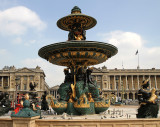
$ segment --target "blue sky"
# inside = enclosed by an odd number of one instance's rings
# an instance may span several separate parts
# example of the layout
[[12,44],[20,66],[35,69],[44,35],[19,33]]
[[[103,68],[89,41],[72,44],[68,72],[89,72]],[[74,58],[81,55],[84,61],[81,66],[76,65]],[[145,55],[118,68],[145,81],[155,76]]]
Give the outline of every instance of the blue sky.
[[127,0],[11,0],[0,0],[0,60],[1,58],[0,66],[1,70],[4,66],[14,66],[18,68],[26,67],[31,68],[39,66],[45,71],[46,75],[46,81],[49,86],[59,85],[64,79],[63,71],[64,67],[52,65],[38,56],[38,50],[42,47],[49,44],[57,42],[65,41],[67,40],[68,32],[59,29],[56,25],[57,20],[62,17],[70,14],[71,10],[74,6],[79,6],[83,13],[93,17],[97,19],[97,25],[93,28],[87,31],[87,40],[96,41],[101,41],[112,44],[118,47],[119,51],[118,54],[107,61],[101,64],[96,66],[97,67],[107,66],[108,69],[117,68],[122,69],[122,60],[124,68],[136,69],[137,65],[138,57],[134,54],[138,48],[140,60],[140,69],[149,69],[153,67],[160,69],[160,59],[159,61],[160,53],[160,7],[159,9],[160,1],[158,0],[133,0],[135,1]]

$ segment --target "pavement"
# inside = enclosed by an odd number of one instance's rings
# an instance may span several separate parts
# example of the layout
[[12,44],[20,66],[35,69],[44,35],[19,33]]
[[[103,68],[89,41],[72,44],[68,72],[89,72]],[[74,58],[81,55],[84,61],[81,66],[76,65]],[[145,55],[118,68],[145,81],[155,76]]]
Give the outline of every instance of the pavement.
[[[137,110],[139,106],[128,105],[116,106],[111,105],[109,109],[108,110],[104,112],[99,114],[89,115],[76,116],[72,115],[68,115],[65,113],[64,113],[61,115],[57,115],[52,109],[52,108],[48,111],[42,111],[42,119],[136,119]],[[5,116],[0,116],[0,118],[10,118],[11,110],[9,113],[4,115]],[[160,113],[159,111],[158,118],[160,118]]]

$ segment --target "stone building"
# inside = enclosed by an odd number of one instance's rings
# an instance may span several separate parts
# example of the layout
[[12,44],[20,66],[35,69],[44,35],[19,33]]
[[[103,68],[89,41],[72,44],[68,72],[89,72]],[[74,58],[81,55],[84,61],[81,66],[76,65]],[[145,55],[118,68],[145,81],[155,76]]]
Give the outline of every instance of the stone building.
[[59,89],[59,85],[57,85],[50,88],[50,94],[54,96],[54,98],[59,98],[58,89]]
[[45,79],[45,75],[44,71],[40,69],[41,68],[37,66],[36,68],[25,68],[27,67],[17,69],[13,66],[10,67],[6,66],[1,70],[0,71],[0,91],[4,91],[9,93],[10,95],[10,99],[15,101],[17,93],[20,94],[22,94],[27,92],[31,89],[30,88],[29,86],[30,82],[35,82],[33,83],[37,84],[36,88],[35,88],[38,93],[38,98],[39,96],[40,98],[44,91],[49,91],[49,86],[46,84]]
[[105,66],[100,69],[101,68],[94,68],[92,75],[93,80],[96,80],[98,85],[99,85],[104,95],[109,96],[110,94],[114,94],[117,96],[122,97],[122,99],[129,99],[136,100],[137,98],[137,92],[140,88],[143,80],[146,79],[150,79],[150,84],[149,88],[151,89],[152,87],[156,88],[157,91],[156,91],[159,96],[160,94],[160,69],[154,69],[156,68],[148,69],[116,69],[118,68],[112,69],[107,69]]

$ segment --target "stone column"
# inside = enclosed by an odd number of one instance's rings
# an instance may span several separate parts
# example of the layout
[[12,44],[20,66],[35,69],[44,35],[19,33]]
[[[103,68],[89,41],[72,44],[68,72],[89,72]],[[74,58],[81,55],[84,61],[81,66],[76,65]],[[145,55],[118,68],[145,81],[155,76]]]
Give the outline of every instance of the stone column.
[[127,99],[129,99],[129,93],[127,93]]
[[3,87],[4,77],[2,75],[2,89]]
[[145,80],[145,76],[143,74],[143,80]]
[[8,83],[8,86],[10,86],[9,75],[7,79]]
[[137,80],[138,90],[140,88],[139,85],[139,75],[137,75]]
[[54,96],[56,99],[56,91],[54,89]]
[[156,74],[155,76],[155,89],[159,89],[157,87],[157,83]]
[[20,85],[20,92],[23,88],[23,77],[21,75],[21,79],[20,77],[21,80]]
[[105,87],[104,86],[104,80],[103,82],[104,76],[102,74],[101,79],[101,83],[102,87],[101,85],[101,89],[102,91]]
[[133,100],[135,100],[135,92],[131,93],[133,94]]
[[121,84],[121,76],[120,74],[120,78],[119,82],[120,80],[119,86],[119,90],[122,89]]
[[127,74],[126,77],[126,90],[128,90],[128,85]]
[[134,90],[133,79],[133,75],[131,75],[131,80],[132,86],[132,90]]
[[114,77],[114,88],[116,91],[116,85],[115,74]]
[[150,86],[149,86],[151,90],[151,78],[150,77],[152,76],[149,75]]
[[14,86],[11,78],[12,78],[11,74],[9,77],[9,83],[10,81],[9,85],[10,83],[10,88],[14,88]]
[[56,99],[57,97],[57,90],[55,91],[56,93]]
[[110,76],[108,76],[108,88],[110,91]]
[[30,84],[29,80],[29,76],[27,76],[27,88],[25,89],[29,90],[30,89],[29,84]]

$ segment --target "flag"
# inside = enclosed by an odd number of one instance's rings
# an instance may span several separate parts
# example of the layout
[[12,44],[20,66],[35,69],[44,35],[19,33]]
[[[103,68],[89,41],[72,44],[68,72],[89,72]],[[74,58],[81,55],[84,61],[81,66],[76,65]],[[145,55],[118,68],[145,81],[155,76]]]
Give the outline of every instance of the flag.
[[138,53],[138,49],[135,54],[136,56]]

